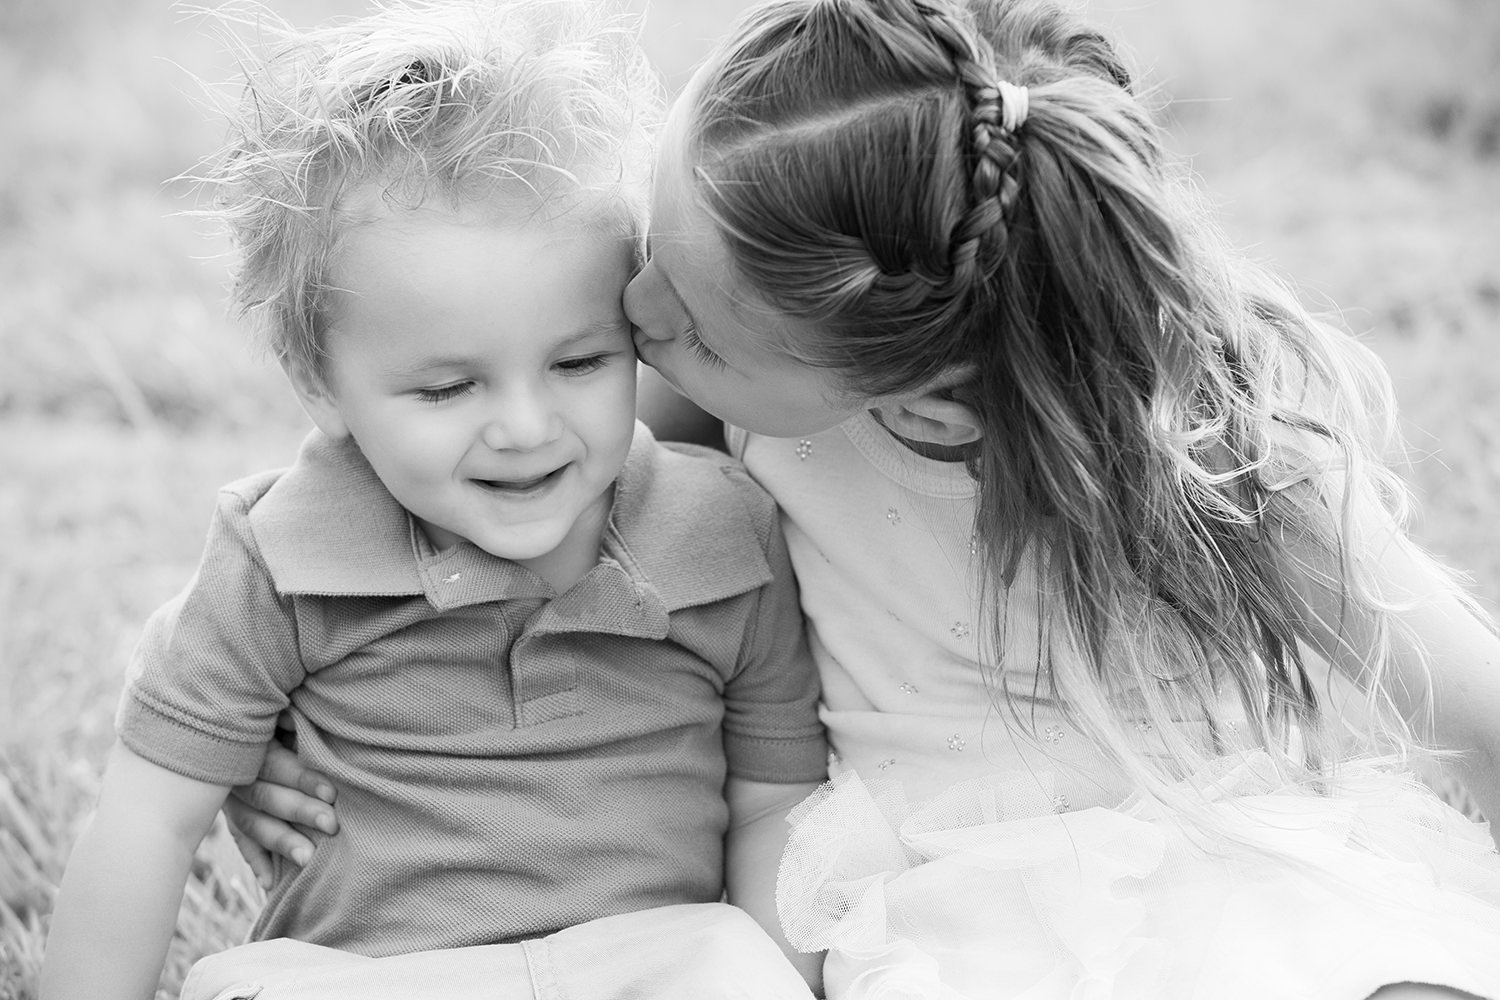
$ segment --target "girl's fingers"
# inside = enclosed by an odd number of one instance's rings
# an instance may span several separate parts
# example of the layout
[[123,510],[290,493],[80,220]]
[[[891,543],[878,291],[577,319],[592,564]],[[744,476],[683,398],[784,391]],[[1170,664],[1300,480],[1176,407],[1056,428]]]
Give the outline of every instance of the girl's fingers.
[[[231,788],[229,801],[237,803],[236,818],[242,818],[241,829],[264,846],[286,856],[292,857],[269,841],[271,837],[284,838],[283,828],[294,824],[329,834],[337,833],[338,823],[331,805],[297,788],[264,780],[257,780],[253,784]],[[270,830],[269,835],[262,835],[261,830]]]
[[290,795],[300,795],[295,792],[273,786],[247,786],[235,790],[225,803],[223,810],[232,828],[268,851],[301,866],[310,859],[315,846],[308,832],[300,829],[277,814],[261,808],[253,801],[254,795],[240,796],[240,792],[252,792],[257,787],[273,788],[272,797],[277,791]]
[[245,808],[233,799],[228,799],[223,808],[233,842],[248,865],[258,884],[265,890],[269,890],[274,882],[274,873],[272,855],[262,846],[240,828],[241,819],[236,818],[235,813]]
[[308,835],[289,824],[249,805],[238,798],[231,796],[225,802],[223,808],[233,840],[261,886],[269,890],[274,880],[274,853],[297,865],[306,864],[311,858],[315,845]]
[[[293,751],[276,742],[272,742],[259,772],[259,781],[299,790],[305,795],[319,799],[326,803],[332,803],[336,797],[333,785],[325,775],[304,765]],[[309,822],[301,816],[283,816],[281,818]]]

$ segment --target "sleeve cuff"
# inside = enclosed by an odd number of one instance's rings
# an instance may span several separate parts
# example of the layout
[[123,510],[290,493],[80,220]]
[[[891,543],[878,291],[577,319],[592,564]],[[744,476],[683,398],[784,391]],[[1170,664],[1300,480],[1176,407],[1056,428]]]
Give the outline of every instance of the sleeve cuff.
[[827,772],[828,743],[821,731],[811,736],[778,738],[749,736],[726,731],[724,737],[728,773],[736,778],[778,784],[796,784],[825,781]]
[[267,742],[248,743],[229,740],[202,732],[157,710],[148,704],[127,694],[118,716],[117,725],[118,736],[129,749],[145,759],[172,772],[197,780],[220,785],[240,785],[255,780],[267,751]]

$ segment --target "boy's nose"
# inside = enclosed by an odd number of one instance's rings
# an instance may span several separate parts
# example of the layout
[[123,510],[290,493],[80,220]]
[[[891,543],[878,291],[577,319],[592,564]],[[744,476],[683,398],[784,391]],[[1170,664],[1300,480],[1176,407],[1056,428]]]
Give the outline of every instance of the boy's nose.
[[486,446],[494,450],[531,450],[542,446],[555,438],[560,430],[560,417],[541,395],[529,392],[511,393],[493,409],[482,431],[482,438]]

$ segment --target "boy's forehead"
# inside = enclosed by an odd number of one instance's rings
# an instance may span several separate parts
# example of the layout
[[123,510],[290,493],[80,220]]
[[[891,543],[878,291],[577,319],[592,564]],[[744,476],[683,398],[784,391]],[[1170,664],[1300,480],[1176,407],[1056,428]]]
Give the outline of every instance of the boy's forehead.
[[588,188],[565,179],[544,185],[521,177],[486,178],[459,186],[438,182],[415,184],[404,178],[381,177],[353,181],[343,186],[336,199],[336,209],[349,224],[423,210],[458,215],[497,225],[522,225],[559,224],[633,231],[643,228],[643,213],[635,201],[616,188]]
[[464,230],[486,229],[530,235],[545,234],[548,243],[610,245],[634,267],[641,257],[645,226],[642,217],[617,199],[572,197],[552,200],[522,197],[510,190],[472,198],[435,197],[413,202],[393,198],[376,184],[349,192],[340,211],[338,249],[328,263],[336,270],[348,263],[351,247],[362,246],[359,256],[382,247],[378,252],[400,255],[403,245],[419,234],[428,246],[434,227],[451,227],[456,242],[462,242]]

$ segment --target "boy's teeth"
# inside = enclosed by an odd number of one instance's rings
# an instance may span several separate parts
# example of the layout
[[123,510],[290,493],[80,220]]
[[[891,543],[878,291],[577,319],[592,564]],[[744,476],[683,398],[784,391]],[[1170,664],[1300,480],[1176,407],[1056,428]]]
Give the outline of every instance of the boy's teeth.
[[548,478],[549,473],[524,480],[482,480],[489,486],[502,489],[526,489],[539,484]]

